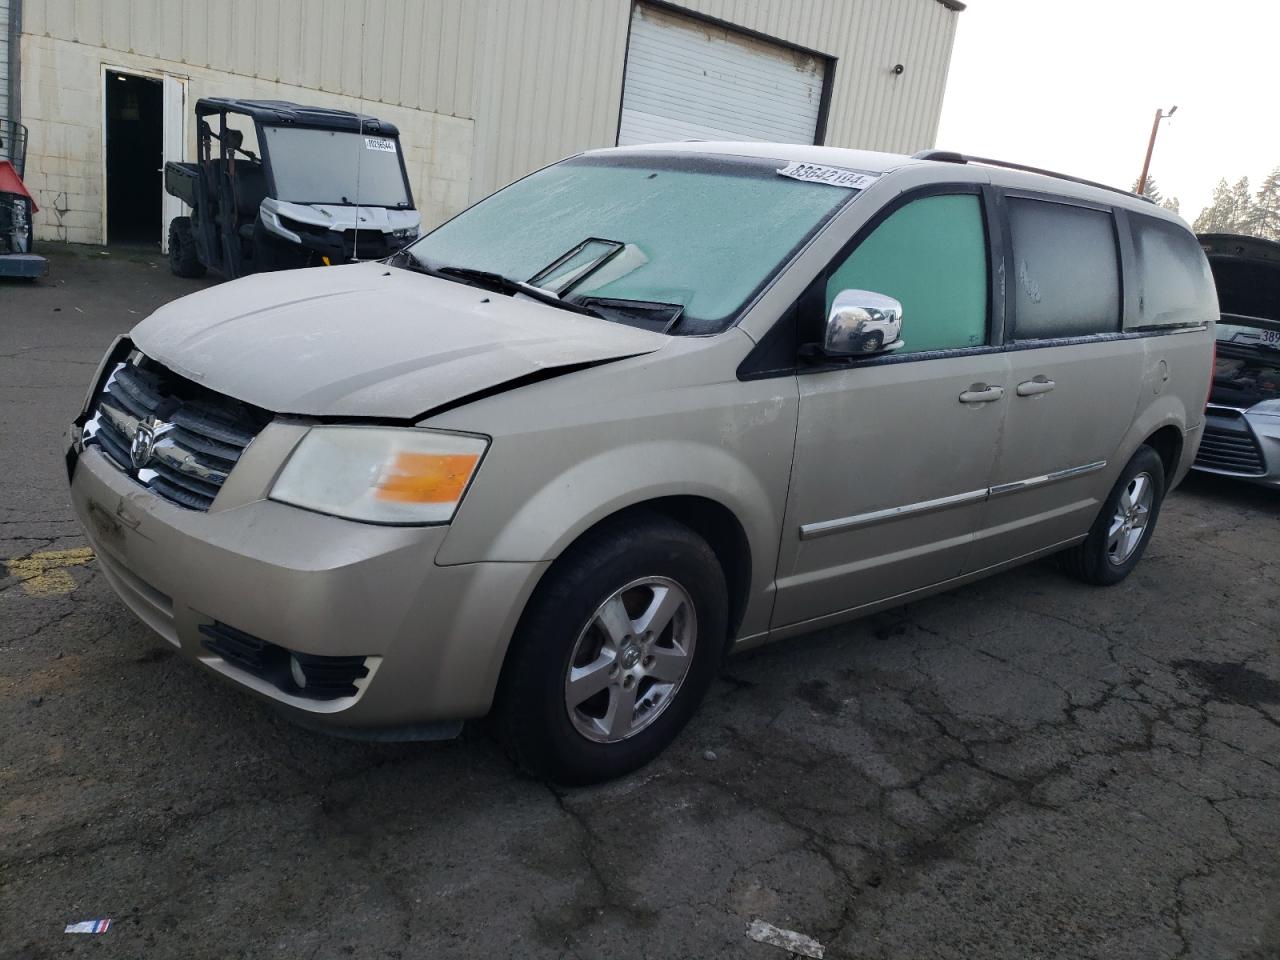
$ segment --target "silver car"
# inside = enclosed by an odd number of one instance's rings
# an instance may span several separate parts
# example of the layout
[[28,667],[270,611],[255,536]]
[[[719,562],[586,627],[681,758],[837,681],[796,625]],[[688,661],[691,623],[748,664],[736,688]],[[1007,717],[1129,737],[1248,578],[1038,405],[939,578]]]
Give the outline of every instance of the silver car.
[[442,737],[486,713],[525,768],[568,783],[623,775],[656,755],[690,719],[726,653],[860,617],[1052,554],[1087,583],[1116,584],[1140,561],[1167,491],[1187,473],[1200,441],[1218,307],[1205,256],[1183,221],[1138,197],[1064,177],[946,153],[909,157],[828,148],[756,143],[687,143],[588,152],[550,166],[492,195],[384,262],[251,276],[173,301],[139,324],[106,357],[70,433],[71,497],[106,577],[129,608],[191,661],[306,723],[350,736]]
[[1194,468],[1199,471],[1232,477],[1280,489],[1280,243],[1255,238],[1227,235],[1204,235],[1200,238],[1208,256],[1221,300],[1221,322],[1216,329],[1217,347],[1214,378],[1206,413],[1206,427]]

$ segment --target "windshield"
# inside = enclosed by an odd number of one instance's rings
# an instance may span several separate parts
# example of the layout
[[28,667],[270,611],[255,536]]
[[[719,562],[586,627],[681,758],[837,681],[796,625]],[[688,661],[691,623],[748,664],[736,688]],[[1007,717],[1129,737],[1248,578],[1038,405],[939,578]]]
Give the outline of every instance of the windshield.
[[592,303],[597,298],[679,305],[684,308],[673,334],[716,333],[732,323],[738,312],[808,238],[858,192],[850,188],[797,180],[777,174],[786,162],[741,158],[654,154],[643,156],[592,156],[573,158],[538,172],[485,199],[421,239],[407,251],[423,266],[446,264],[494,272],[513,279],[528,280],[592,237],[623,244],[622,250],[572,288],[567,301]]
[[408,207],[409,197],[401,165],[397,140],[355,132],[292,127],[264,126],[266,150],[279,200],[300,203],[360,204],[369,206]]

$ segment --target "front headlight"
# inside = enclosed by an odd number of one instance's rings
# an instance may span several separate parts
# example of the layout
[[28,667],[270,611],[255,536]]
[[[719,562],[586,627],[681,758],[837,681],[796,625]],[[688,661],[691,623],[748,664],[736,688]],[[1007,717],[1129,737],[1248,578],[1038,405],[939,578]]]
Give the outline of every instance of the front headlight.
[[450,521],[489,443],[484,438],[419,429],[348,426],[315,426],[298,444],[272,488],[270,499],[327,514],[365,522],[389,524],[442,524]]

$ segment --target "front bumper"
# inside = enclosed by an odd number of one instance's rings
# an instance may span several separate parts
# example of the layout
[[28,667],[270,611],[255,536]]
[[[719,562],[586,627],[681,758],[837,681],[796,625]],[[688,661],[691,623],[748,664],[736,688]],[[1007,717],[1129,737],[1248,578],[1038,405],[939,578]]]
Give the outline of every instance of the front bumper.
[[1230,477],[1280,490],[1280,417],[1252,414],[1247,410],[1210,403],[1206,412],[1205,433],[1193,465],[1195,471]]
[[[548,563],[481,563],[439,567],[433,562],[447,529],[443,527],[391,527],[356,523],[272,502],[229,481],[208,513],[184,508],[161,499],[119,471],[96,447],[80,448],[74,441],[68,453],[73,505],[108,582],[128,607],[184,656],[311,725],[351,728],[403,727],[478,717],[489,710],[506,649],[523,606]],[[215,655],[202,644],[201,625],[224,624],[292,651],[323,656],[365,656],[369,672],[354,695],[321,701],[291,694]]]

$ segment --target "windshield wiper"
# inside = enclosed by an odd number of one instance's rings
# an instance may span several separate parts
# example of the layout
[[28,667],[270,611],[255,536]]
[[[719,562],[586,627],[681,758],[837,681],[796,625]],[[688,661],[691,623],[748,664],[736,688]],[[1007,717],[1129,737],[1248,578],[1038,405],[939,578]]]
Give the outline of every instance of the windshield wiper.
[[446,266],[431,267],[411,257],[423,273],[459,281],[491,290],[504,295],[513,296],[518,293],[540,302],[572,312],[597,318],[604,319],[599,312],[561,299],[553,293],[528,283],[510,278],[496,272],[457,266]]

